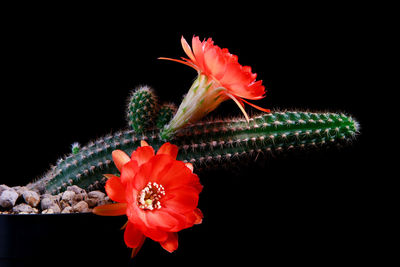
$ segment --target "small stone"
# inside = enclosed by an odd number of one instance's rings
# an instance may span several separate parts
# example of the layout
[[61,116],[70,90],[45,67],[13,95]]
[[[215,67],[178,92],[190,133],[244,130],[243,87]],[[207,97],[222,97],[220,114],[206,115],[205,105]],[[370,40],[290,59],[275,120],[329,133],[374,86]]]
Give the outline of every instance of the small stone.
[[87,196],[86,192],[82,192],[84,193],[76,193],[73,199],[74,202],[76,203],[87,199]]
[[40,213],[43,214],[54,214],[54,210],[52,209],[47,209],[45,210],[44,210]]
[[41,194],[40,197],[41,199],[48,198],[52,198],[53,196],[53,195],[46,193],[45,194]]
[[61,212],[61,208],[55,203],[52,205],[51,205],[49,209],[51,209],[55,212],[53,213],[60,213]]
[[61,200],[62,198],[62,194],[64,193],[60,193],[56,195],[50,195],[53,200],[57,202]]
[[3,184],[1,185],[0,186],[0,196],[2,192],[9,189],[11,188],[7,186],[8,185]]
[[103,192],[99,191],[92,191],[88,193],[88,197],[91,198],[104,199],[105,195]]
[[59,203],[60,208],[63,209],[66,207],[67,207],[71,206],[69,202],[65,200],[61,200]]
[[76,212],[82,213],[85,212],[89,212],[89,208],[88,204],[84,201],[81,201],[77,203],[73,206],[73,211]]
[[73,202],[74,198],[76,194],[74,191],[66,191],[62,194],[62,198],[61,199],[70,203],[71,205]]
[[23,214],[27,214],[34,213],[35,211],[30,205],[23,203],[18,205],[14,207],[13,207],[12,211],[15,213]]
[[3,191],[0,196],[0,206],[4,208],[12,208],[15,204],[19,196],[18,197],[18,193],[13,189],[11,188]]
[[44,210],[49,209],[51,205],[52,206],[55,202],[51,199],[52,198],[47,196],[43,198],[42,197],[41,204],[41,209]]
[[88,199],[86,199],[87,204],[88,202],[89,207],[93,208],[99,204],[99,202],[103,201],[104,203],[105,194],[103,192],[99,191],[92,191],[88,193]]
[[40,198],[39,194],[34,191],[28,190],[27,190],[22,193],[23,198],[27,204],[28,204],[32,207],[36,207],[40,202]]
[[85,200],[89,207],[92,208],[98,206],[98,199],[94,198],[87,198],[89,199]]
[[73,212],[73,208],[69,206],[65,208],[64,208],[61,213],[72,213]]
[[75,193],[76,194],[85,193],[87,192],[83,189],[75,185],[71,185],[73,186],[68,186],[67,189],[67,191],[71,191]]
[[103,205],[109,204],[113,203],[111,199],[107,196],[103,199],[100,199],[98,202],[98,206]]

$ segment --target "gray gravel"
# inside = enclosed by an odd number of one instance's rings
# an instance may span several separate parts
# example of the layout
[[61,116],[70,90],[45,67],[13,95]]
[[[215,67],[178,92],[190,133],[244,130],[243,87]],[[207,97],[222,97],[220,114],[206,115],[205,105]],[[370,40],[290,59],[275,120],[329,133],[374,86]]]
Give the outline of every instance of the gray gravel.
[[83,189],[75,185],[73,186],[69,186],[66,191],[57,195],[43,194],[42,196],[39,192],[30,190],[23,186],[10,187],[4,184],[0,186],[0,214],[46,214],[69,213],[76,213],[91,212],[94,207],[101,205],[113,203],[105,193],[100,191],[95,191],[87,192]]

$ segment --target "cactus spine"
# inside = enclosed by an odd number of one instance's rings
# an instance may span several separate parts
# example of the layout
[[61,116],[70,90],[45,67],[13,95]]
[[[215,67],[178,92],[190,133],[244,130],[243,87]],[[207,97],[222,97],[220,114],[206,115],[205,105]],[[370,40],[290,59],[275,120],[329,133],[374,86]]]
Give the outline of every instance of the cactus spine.
[[[179,146],[178,160],[194,163],[196,168],[211,163],[231,160],[235,158],[250,159],[257,153],[273,151],[279,151],[293,148],[312,147],[332,143],[341,143],[352,139],[358,131],[358,123],[352,118],[343,114],[329,113],[316,113],[290,111],[286,112],[275,112],[258,116],[251,118],[248,124],[244,118],[238,118],[197,123],[180,130],[170,142]],[[117,173],[112,161],[111,152],[116,149],[120,149],[129,154],[140,145],[140,140],[145,140],[156,150],[164,143],[159,134],[159,129],[152,129],[143,134],[128,130],[107,136],[80,148],[79,153],[73,153],[58,162],[43,178],[30,186],[44,187],[49,193],[56,193],[63,190],[69,185],[75,184],[89,190],[104,182],[103,173]]]

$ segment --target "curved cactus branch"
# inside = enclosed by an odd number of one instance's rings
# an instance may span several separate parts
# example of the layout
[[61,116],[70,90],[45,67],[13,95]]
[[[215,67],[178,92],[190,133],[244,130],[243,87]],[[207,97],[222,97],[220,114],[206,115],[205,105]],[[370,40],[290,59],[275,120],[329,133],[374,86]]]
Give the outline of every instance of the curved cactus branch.
[[[344,114],[328,113],[318,113],[292,111],[274,112],[251,118],[248,124],[244,118],[237,118],[222,120],[215,120],[197,123],[182,129],[170,142],[179,146],[178,160],[194,163],[196,169],[204,165],[211,166],[222,161],[228,162],[236,158],[243,160],[252,159],[255,154],[266,151],[278,151],[296,148],[322,146],[331,143],[342,143],[354,138],[359,128],[358,123],[350,116]],[[104,183],[105,179],[102,174],[107,173],[118,173],[112,161],[111,152],[116,149],[120,149],[129,154],[140,145],[140,140],[147,140],[156,150],[164,143],[159,134],[159,129],[154,128],[143,133],[138,133],[132,130],[123,131],[103,137],[80,148],[79,152],[73,153],[62,159],[42,178],[29,186],[41,188],[51,193],[55,193],[65,190],[67,186],[75,184],[89,191]]]

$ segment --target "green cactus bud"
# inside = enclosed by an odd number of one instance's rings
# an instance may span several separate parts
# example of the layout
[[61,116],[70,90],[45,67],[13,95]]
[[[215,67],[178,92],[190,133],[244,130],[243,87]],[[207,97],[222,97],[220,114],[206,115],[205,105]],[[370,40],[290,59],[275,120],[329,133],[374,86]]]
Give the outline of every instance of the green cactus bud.
[[177,111],[177,107],[174,104],[170,103],[164,103],[160,108],[156,122],[156,127],[161,130],[172,118],[176,112]]
[[129,99],[127,110],[127,118],[129,126],[137,133],[142,133],[153,127],[157,111],[157,98],[154,92],[150,87],[146,86],[142,86],[133,91]]
[[72,153],[73,154],[75,155],[79,153],[80,149],[80,147],[81,147],[79,143],[75,142],[76,143],[73,143],[71,147]]

